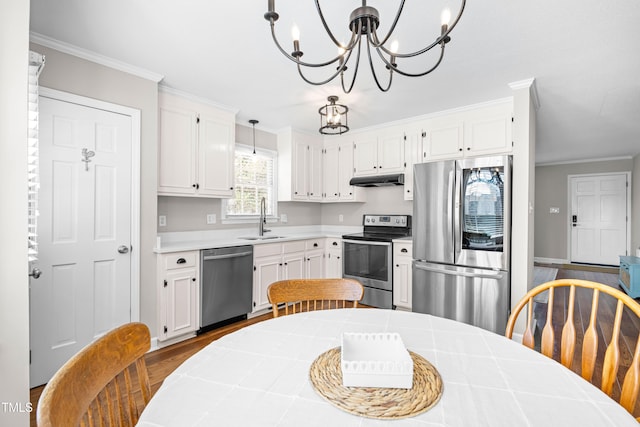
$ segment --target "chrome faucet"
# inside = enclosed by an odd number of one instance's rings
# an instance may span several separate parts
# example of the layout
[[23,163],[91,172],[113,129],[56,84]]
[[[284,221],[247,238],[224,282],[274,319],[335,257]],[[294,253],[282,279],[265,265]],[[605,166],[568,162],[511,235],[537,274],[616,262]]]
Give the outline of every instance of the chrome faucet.
[[265,228],[266,220],[266,202],[265,197],[262,197],[260,203],[260,213],[259,226],[259,230],[258,232],[259,236],[263,236],[265,232],[270,232],[271,230]]

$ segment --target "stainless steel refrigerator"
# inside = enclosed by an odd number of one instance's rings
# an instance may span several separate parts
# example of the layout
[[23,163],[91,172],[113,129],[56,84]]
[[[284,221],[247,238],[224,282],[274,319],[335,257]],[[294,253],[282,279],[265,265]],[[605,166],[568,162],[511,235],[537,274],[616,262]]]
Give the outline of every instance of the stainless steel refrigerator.
[[512,156],[495,156],[415,164],[414,171],[413,235],[412,310],[468,323],[504,335],[510,305],[510,234],[511,212],[511,178]]

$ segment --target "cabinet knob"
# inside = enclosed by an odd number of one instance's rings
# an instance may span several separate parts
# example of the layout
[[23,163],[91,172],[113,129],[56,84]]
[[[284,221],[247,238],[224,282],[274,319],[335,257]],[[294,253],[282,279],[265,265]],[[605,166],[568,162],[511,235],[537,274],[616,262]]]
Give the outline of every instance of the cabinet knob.
[[235,187],[230,187],[230,190],[233,190],[234,188]]
[[195,276],[193,279],[192,277],[192,281],[195,282],[196,280]]
[[318,243],[314,243],[313,246],[314,247],[318,247]]
[[462,151],[462,148],[459,148],[459,151]]
[[335,241],[333,242],[332,243],[333,246],[337,246],[339,244]]
[[468,152],[470,149],[470,147],[467,147]]

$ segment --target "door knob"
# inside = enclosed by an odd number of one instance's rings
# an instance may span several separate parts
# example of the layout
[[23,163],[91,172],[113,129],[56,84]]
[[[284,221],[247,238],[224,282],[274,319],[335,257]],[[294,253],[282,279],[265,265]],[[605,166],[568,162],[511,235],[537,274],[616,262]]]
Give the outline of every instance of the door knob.
[[38,279],[41,275],[42,274],[41,270],[36,267],[34,267],[29,275],[29,276],[35,278],[33,279]]
[[122,245],[117,248],[118,252],[122,254],[125,254],[129,252],[129,247],[124,245]]

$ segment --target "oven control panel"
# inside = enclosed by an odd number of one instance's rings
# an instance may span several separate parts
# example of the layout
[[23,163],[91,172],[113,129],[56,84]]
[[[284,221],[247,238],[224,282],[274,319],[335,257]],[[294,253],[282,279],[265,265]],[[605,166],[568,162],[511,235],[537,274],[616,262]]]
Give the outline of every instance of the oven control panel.
[[368,226],[395,227],[410,227],[410,215],[363,215],[363,225]]

